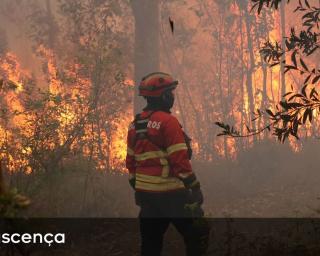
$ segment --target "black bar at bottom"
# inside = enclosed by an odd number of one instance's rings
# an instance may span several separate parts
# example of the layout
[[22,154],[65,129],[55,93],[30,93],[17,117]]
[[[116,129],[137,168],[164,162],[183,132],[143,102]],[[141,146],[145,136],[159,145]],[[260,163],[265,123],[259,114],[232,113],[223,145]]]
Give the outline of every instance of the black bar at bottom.
[[[139,219],[81,218],[68,218],[50,219],[42,218],[40,219],[0,219],[0,255],[26,255],[30,256],[55,255],[76,255],[113,256],[140,255]],[[320,219],[236,219],[206,219],[211,227],[209,247],[207,255],[267,256],[304,255],[320,255]],[[162,256],[177,255],[185,255],[183,239],[174,228],[170,227],[165,236]]]

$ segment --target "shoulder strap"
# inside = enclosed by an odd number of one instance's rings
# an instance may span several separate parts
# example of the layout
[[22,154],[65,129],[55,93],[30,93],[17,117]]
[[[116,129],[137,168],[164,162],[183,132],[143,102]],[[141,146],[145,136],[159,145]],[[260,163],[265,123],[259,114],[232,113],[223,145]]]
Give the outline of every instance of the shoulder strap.
[[148,129],[147,126],[149,121],[151,117],[156,111],[152,111],[149,115],[144,118],[141,118],[141,114],[137,114],[135,117],[134,123],[136,132],[136,135],[134,139],[134,143],[133,146],[135,146],[137,141],[140,140],[146,139],[150,141],[150,142],[161,150],[165,150],[160,146],[158,145],[149,137],[148,133]]
[[154,112],[151,112],[147,117],[143,118],[141,118],[141,114],[137,114],[135,117],[134,122],[134,126],[136,131],[136,135],[135,140],[144,139],[146,134],[147,134],[147,127],[149,120],[151,116]]

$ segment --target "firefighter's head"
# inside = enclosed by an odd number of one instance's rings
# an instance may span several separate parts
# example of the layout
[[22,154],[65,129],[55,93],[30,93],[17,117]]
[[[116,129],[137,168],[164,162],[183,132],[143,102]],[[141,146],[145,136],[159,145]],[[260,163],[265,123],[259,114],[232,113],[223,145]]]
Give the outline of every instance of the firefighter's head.
[[144,97],[147,101],[149,108],[166,110],[170,110],[174,103],[174,89],[177,87],[178,81],[174,80],[170,75],[162,72],[157,72],[146,75],[142,80],[139,86],[139,95]]

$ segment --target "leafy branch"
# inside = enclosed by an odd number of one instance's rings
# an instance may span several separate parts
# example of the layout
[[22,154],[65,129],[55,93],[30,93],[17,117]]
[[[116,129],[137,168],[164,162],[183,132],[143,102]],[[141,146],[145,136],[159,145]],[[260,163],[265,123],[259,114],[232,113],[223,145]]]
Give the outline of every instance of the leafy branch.
[[241,134],[235,127],[219,122],[214,123],[224,130],[216,136],[226,136],[236,138],[250,137],[261,133],[266,130],[273,131],[273,135],[275,135],[279,141],[283,143],[289,136],[292,136],[299,140],[298,132],[300,127],[304,125],[309,121],[311,124],[314,114],[320,113],[320,103],[318,91],[314,87],[307,92],[308,84],[306,84],[298,94],[291,91],[287,93],[282,97],[284,98],[276,107],[277,111],[273,111],[270,109],[266,109],[265,111],[257,110],[252,121],[253,122],[267,114],[270,122],[262,128],[256,129],[251,129],[247,126],[247,134]]
[[[285,43],[286,49],[282,49],[278,42],[273,43],[269,41],[265,42],[265,43],[260,50],[260,53],[264,56],[264,60],[273,66],[279,64],[282,55],[286,52],[292,52],[291,58],[293,65],[290,65],[297,67],[296,58],[296,53],[301,53],[309,57],[313,53],[320,48],[319,37],[320,7],[311,6],[307,0],[305,0],[303,5],[302,0],[300,0],[298,5],[294,12],[303,12],[304,14],[302,17],[302,25],[307,29],[301,31],[298,35],[293,27],[291,29],[289,37],[286,37]],[[306,70],[304,63],[301,63]],[[316,31],[313,30],[316,29]]]
[[[286,52],[292,52],[293,56],[291,56],[292,61],[294,62],[295,55],[299,52],[308,56],[312,54],[320,48],[319,39],[320,7],[311,6],[307,0],[304,0],[305,4],[302,4],[301,0],[300,0],[298,5],[294,12],[303,12],[304,14],[302,17],[302,25],[307,29],[301,31],[298,35],[293,27],[291,28],[290,35],[285,41],[286,49],[282,49],[278,42],[272,43],[268,40],[259,51],[264,56],[264,60],[269,63],[272,61],[272,66],[275,65],[280,64],[280,59],[282,55]],[[316,29],[316,31],[313,30]]]
[[[252,0],[253,4],[252,9],[257,8],[258,8],[258,13],[259,15],[261,11],[264,6],[264,5],[268,8],[273,8],[277,10],[279,7],[279,3],[280,5],[281,0]],[[290,1],[290,0],[286,0],[288,4]]]

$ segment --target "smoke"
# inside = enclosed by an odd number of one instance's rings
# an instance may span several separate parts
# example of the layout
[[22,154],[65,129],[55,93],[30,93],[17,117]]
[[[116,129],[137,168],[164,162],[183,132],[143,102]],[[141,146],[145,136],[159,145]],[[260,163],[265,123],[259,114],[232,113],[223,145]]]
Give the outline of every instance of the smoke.
[[[143,75],[160,68],[178,78],[177,99],[174,113],[192,138],[194,149],[193,167],[200,179],[205,196],[205,208],[208,216],[257,217],[272,217],[317,216],[318,198],[319,160],[316,155],[320,148],[318,140],[314,139],[319,133],[318,122],[313,128],[307,127],[303,132],[302,141],[291,141],[283,146],[275,142],[271,133],[264,133],[259,137],[235,140],[216,136],[218,130],[214,122],[223,120],[234,125],[243,133],[255,127],[249,122],[253,118],[252,111],[258,108],[274,108],[281,97],[280,68],[266,69],[258,50],[265,39],[279,40],[282,36],[279,29],[279,13],[266,12],[259,16],[249,11],[243,0],[239,6],[230,1],[180,1],[168,1],[160,5],[126,6],[118,16],[114,24],[122,24],[124,29],[108,29],[105,37],[91,38],[96,32],[93,27],[101,32],[104,26],[92,26],[82,34],[76,29],[67,30],[67,26],[48,28],[50,23],[59,24],[63,17],[72,22],[74,17],[64,9],[64,14],[58,11],[57,1],[16,1],[2,0],[0,10],[0,55],[10,52],[17,56],[22,67],[34,75],[37,85],[42,88],[57,80],[68,89],[75,80],[79,82],[78,94],[85,89],[90,79],[104,89],[115,81],[115,86],[102,95],[104,104],[110,104],[100,116],[89,117],[98,119],[99,129],[104,136],[110,136],[102,143],[96,129],[87,133],[86,141],[91,135],[96,155],[104,159],[104,164],[100,166],[105,172],[97,171],[86,158],[78,159],[74,156],[64,159],[52,175],[41,177],[34,174],[28,175],[21,170],[6,174],[5,180],[32,198],[33,203],[27,213],[31,216],[68,216],[133,217],[137,215],[138,208],[134,206],[133,192],[128,185],[126,175],[121,173],[126,149],[125,138],[130,115],[134,107],[127,99],[126,88],[118,86],[117,82],[124,80],[139,82]],[[56,65],[51,74],[51,82],[44,79],[43,63],[34,46],[41,44],[44,49],[48,49],[56,59],[46,64]],[[80,61],[70,71],[72,79],[62,79],[67,70],[60,71],[59,60],[76,59]],[[292,1],[286,10],[287,31],[299,21],[292,12],[296,3]],[[287,88],[299,89],[300,77],[289,72],[287,78]],[[102,44],[101,52],[85,51],[88,45],[95,46]],[[106,45],[119,47],[110,56],[106,54]],[[268,121],[262,118],[255,126],[262,127]],[[119,172],[114,175],[105,169],[115,167]],[[174,23],[174,34],[170,28],[169,17]],[[81,140],[78,146],[90,152],[90,147],[84,147]],[[65,119],[72,117],[72,111],[66,111]],[[73,43],[75,36],[80,40],[75,48]],[[116,7],[109,4],[115,13],[120,12]],[[118,71],[127,77],[115,77]],[[128,74],[127,70],[135,70],[135,75]],[[146,23],[144,13],[150,14]],[[105,1],[95,2],[101,7]],[[318,65],[316,57],[310,61]],[[120,109],[125,113],[113,114]],[[35,11],[43,12],[34,17]],[[127,4],[121,1],[120,8]],[[113,125],[118,119],[120,125]],[[51,32],[51,36],[41,34]],[[89,58],[89,53],[97,58]],[[155,11],[161,15],[153,15]]]

